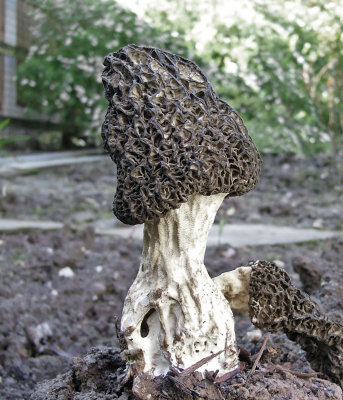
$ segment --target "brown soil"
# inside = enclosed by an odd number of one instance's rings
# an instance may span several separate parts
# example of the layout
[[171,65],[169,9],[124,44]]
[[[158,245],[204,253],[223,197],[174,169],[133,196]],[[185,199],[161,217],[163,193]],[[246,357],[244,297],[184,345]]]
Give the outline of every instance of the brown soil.
[[240,400],[270,400],[275,399],[302,400],[341,400],[342,392],[339,387],[329,382],[307,374],[296,374],[286,368],[265,363],[260,369],[252,374],[248,371],[243,371],[222,383],[216,382],[215,374],[207,373],[205,378],[201,373],[194,372],[186,376],[179,376],[174,373],[170,373],[164,378],[152,378],[147,375],[140,376],[135,382],[133,390],[130,385],[123,386],[119,382],[125,377],[125,365],[121,360],[119,352],[107,347],[95,348],[84,358],[74,358],[70,370],[54,379],[43,383],[32,396],[30,400],[58,400],[62,399],[85,400],[131,400],[138,399],[147,400],[151,399],[160,400],[168,399],[173,400],[217,400],[221,399]]
[[[125,367],[119,358],[115,331],[114,316],[120,314],[124,297],[136,273],[139,263],[141,244],[116,237],[102,237],[95,235],[91,227],[75,230],[75,215],[88,212],[87,218],[92,220],[108,216],[113,192],[112,166],[104,161],[103,165],[73,166],[44,171],[36,175],[19,176],[1,181],[3,192],[0,206],[3,217],[27,218],[31,217],[48,218],[70,222],[70,226],[61,231],[45,233],[19,233],[0,236],[0,398],[6,400],[29,399],[34,390],[33,399],[130,399],[129,386],[123,387],[119,382]],[[219,389],[225,399],[339,399],[342,395],[338,387],[318,377],[298,376],[288,370],[309,374],[313,373],[302,350],[282,334],[272,334],[261,362],[247,381],[247,375],[252,368],[248,358],[255,359],[267,332],[255,332],[248,318],[236,315],[237,342],[246,356],[244,370],[220,385],[193,375],[186,381],[173,374],[165,381],[153,381],[151,390],[178,392],[179,399],[203,398],[203,389],[217,397]],[[320,219],[325,228],[341,229],[343,225],[343,183],[322,174],[329,170],[325,160],[301,161],[272,157],[265,161],[264,174],[257,189],[242,198],[227,199],[216,220],[261,221],[280,225],[311,226]],[[205,262],[212,277],[253,260],[277,260],[290,275],[295,285],[306,290],[332,319],[343,324],[343,240],[336,239],[298,245],[249,247],[237,249],[227,246],[212,247],[207,250]],[[37,387],[45,378],[54,380]],[[62,276],[69,271],[73,276]],[[51,397],[45,397],[48,390]]]

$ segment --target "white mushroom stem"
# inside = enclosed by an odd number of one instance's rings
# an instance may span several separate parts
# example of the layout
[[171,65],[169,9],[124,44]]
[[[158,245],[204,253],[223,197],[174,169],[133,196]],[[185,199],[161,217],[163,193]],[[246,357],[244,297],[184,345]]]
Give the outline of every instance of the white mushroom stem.
[[198,371],[210,370],[214,371],[219,370],[219,376],[238,367],[238,356],[235,339],[233,315],[229,303],[208,274],[204,264],[204,256],[208,233],[213,223],[217,211],[226,194],[219,194],[210,196],[194,195],[178,209],[169,211],[165,217],[153,222],[145,223],[142,262],[137,276],[126,297],[122,316],[121,327],[128,345],[126,355],[130,365],[132,374],[136,376],[143,371],[149,371],[156,376],[167,373],[171,366],[184,369],[212,354],[223,351],[198,369]]
[[216,276],[213,280],[218,288],[223,294],[230,305],[232,309],[240,312],[245,315],[249,315],[249,292],[250,276],[252,269],[251,267],[242,266],[232,271],[226,272],[217,277]]

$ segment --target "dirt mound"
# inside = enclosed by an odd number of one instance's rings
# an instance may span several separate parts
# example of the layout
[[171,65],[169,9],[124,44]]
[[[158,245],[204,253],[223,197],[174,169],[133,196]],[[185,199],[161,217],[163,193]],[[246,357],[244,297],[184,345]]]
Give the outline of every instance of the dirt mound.
[[127,400],[139,399],[144,400],[162,400],[166,399],[175,400],[191,400],[195,398],[201,400],[216,400],[220,399],[243,400],[279,400],[283,399],[294,400],[342,400],[342,392],[340,388],[331,382],[309,376],[305,379],[306,373],[301,378],[283,367],[270,364],[262,365],[260,371],[255,371],[250,376],[251,370],[241,372],[221,383],[215,383],[215,374],[207,373],[205,379],[200,373],[194,372],[183,377],[172,373],[163,378],[158,377],[153,379],[145,373],[134,383],[133,394],[129,384],[125,386],[120,383],[125,375],[125,365],[121,360],[119,352],[105,347],[93,349],[83,358],[74,359],[71,368],[68,372],[42,384],[32,396],[30,400],[58,400],[62,399],[75,400],[112,400],[116,399]]

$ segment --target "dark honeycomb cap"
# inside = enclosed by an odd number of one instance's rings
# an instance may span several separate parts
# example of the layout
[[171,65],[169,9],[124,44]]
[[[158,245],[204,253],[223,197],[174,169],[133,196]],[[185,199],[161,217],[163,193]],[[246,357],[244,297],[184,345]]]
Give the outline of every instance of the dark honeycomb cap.
[[156,48],[132,45],[128,45],[104,58],[104,70],[102,74],[105,96],[109,104],[102,130],[104,146],[117,166],[117,188],[113,205],[113,210],[118,219],[127,224],[138,224],[162,217],[171,209],[175,209],[188,200],[190,195],[198,193],[206,196],[226,192],[229,196],[238,196],[250,191],[256,184],[260,170],[261,158],[241,118],[236,111],[218,97],[202,72],[196,64],[184,58]]

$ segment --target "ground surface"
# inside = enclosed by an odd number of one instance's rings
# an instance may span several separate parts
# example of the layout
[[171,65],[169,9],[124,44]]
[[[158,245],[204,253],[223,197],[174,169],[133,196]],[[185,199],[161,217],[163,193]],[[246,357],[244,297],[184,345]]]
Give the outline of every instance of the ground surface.
[[[320,157],[314,160],[295,160],[290,156],[265,157],[260,181],[255,189],[244,196],[226,199],[217,217],[217,222],[248,222],[295,226],[302,228],[316,227],[320,229],[343,230],[343,166],[339,165],[336,170],[330,169],[328,158]],[[13,218],[55,220],[79,225],[86,222],[106,219],[112,216],[111,207],[115,183],[114,166],[108,156],[97,162],[39,170],[35,169],[21,175],[5,177],[0,177],[1,194],[0,201],[0,217]],[[121,225],[119,221],[113,219],[115,225]]]
[[[114,315],[120,315],[124,297],[137,271],[141,248],[140,242],[121,238],[97,236],[87,223],[109,217],[115,182],[111,162],[105,160],[98,163],[60,167],[1,179],[0,217],[42,219],[66,222],[69,227],[54,232],[23,232],[0,236],[0,398],[6,400],[28,399],[37,383],[67,371],[93,346],[118,346],[115,337]],[[271,157],[265,160],[262,178],[256,189],[242,198],[228,199],[218,214],[217,223],[244,222],[266,222],[271,224],[343,230],[343,183],[338,174],[330,174],[329,166],[325,158],[314,161],[300,161],[284,157]],[[330,240],[296,245],[247,247],[236,249],[226,245],[208,248],[205,261],[212,277],[255,259],[275,260],[288,271],[296,285],[307,290],[331,318],[343,323],[343,243],[341,239]],[[300,349],[281,334],[272,334],[268,345],[275,365],[302,372],[313,372]],[[255,331],[248,318],[237,316],[236,328],[238,344],[246,349],[254,359],[267,333]],[[308,399],[333,398],[321,395],[318,381]],[[283,373],[282,381],[291,382],[295,375]],[[76,396],[69,399],[91,399],[85,395]],[[301,380],[312,382],[314,378]]]

